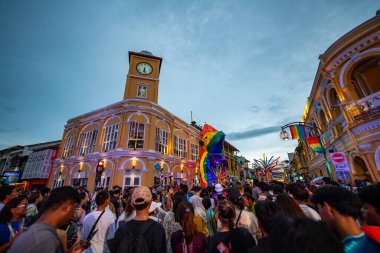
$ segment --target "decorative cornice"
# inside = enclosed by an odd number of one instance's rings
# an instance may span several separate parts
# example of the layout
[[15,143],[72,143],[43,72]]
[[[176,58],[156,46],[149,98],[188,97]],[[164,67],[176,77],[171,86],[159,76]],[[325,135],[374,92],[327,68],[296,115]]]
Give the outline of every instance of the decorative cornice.
[[369,122],[366,122],[352,128],[352,133],[356,136],[357,136],[368,131],[373,130],[379,128],[380,128],[380,120],[376,119]]
[[359,149],[362,150],[368,150],[372,148],[372,143],[366,143],[358,145]]
[[326,71],[328,71],[332,73],[333,74],[336,69],[349,59],[353,58],[361,52],[368,48],[378,41],[380,37],[380,31],[379,31],[364,38],[353,45],[349,47],[340,54],[338,56],[334,57],[335,59],[326,67]]

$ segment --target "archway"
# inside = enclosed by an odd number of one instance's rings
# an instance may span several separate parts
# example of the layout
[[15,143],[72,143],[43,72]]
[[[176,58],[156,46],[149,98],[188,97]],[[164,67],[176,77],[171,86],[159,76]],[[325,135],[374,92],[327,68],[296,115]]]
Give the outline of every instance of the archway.
[[379,91],[380,91],[380,57],[374,57],[363,60],[356,65],[352,71],[351,76],[351,83],[356,94],[357,94],[358,98],[362,98],[370,95]]
[[355,156],[353,160],[355,173],[357,177],[358,177],[362,179],[367,179],[371,181],[371,178],[369,174],[368,169],[364,161],[361,157],[357,156]]

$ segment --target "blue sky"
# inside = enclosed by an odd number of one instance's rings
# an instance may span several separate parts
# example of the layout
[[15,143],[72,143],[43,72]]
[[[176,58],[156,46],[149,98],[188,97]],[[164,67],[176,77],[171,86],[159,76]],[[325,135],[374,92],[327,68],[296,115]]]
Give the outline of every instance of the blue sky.
[[294,150],[297,141],[282,142],[279,138],[280,124],[300,120],[318,65],[318,57],[335,41],[347,32],[375,15],[380,3],[375,0],[323,0],[209,1],[77,1],[22,1],[0,1],[0,113],[2,121],[0,128],[0,149],[19,144],[23,145],[61,139],[65,123],[70,118],[122,100],[128,68],[128,51],[150,50],[154,55],[163,57],[160,80],[159,104],[186,121],[190,121],[190,110],[202,122],[206,122],[227,133],[227,138],[247,159],[260,158],[264,152],[269,156],[278,155],[286,159],[286,153]]

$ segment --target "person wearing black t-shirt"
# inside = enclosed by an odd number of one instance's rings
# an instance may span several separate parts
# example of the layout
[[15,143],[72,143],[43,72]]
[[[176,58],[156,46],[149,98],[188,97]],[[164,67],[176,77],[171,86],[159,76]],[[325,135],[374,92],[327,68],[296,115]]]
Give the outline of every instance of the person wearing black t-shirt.
[[140,186],[133,191],[132,195],[131,202],[136,211],[136,215],[134,219],[127,222],[120,226],[116,232],[114,240],[111,246],[111,252],[132,252],[138,249],[128,248],[130,249],[125,248],[126,243],[122,243],[127,239],[138,231],[140,231],[145,240],[148,252],[152,253],[156,253],[167,252],[167,246],[166,242],[165,231],[162,225],[155,221],[149,218],[149,208],[152,201],[152,195],[148,187]]
[[220,231],[215,234],[211,239],[209,245],[208,253],[234,253],[245,252],[251,247],[255,245],[255,240],[247,229],[243,228],[235,228],[236,226],[234,222],[236,214],[233,204],[226,200],[224,200],[219,203],[218,208],[218,218],[222,224]]
[[114,190],[113,190],[111,198],[111,202],[113,205],[115,209],[117,219],[119,217],[121,204],[120,201],[120,190],[118,189]]

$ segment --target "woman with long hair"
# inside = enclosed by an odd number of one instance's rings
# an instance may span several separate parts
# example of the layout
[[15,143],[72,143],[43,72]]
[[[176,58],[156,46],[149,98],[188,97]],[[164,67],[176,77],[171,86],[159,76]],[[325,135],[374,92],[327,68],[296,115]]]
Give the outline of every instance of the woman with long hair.
[[295,201],[293,198],[286,194],[278,194],[276,198],[275,203],[279,205],[283,211],[285,215],[291,217],[295,218],[304,217],[306,216],[300,207]]
[[177,220],[180,220],[181,230],[174,232],[171,236],[171,246],[174,253],[205,253],[207,250],[207,241],[205,236],[201,233],[196,230],[196,226],[194,220],[195,215],[194,213],[194,209],[191,203],[187,202],[182,202],[178,207],[176,214]]
[[9,201],[0,212],[0,252],[5,252],[9,249],[13,242],[18,236],[22,232],[24,231],[27,226],[26,220],[24,216],[25,216],[27,209],[27,198],[24,196],[19,196]]
[[220,223],[220,229],[211,239],[209,244],[208,253],[215,253],[226,252],[233,253],[246,252],[248,249],[256,244],[254,239],[251,234],[246,228],[240,227],[236,227],[235,223],[236,217],[236,210],[234,205],[230,201],[226,200],[222,200],[218,205],[217,209],[218,219]]
[[124,210],[119,217],[116,224],[116,228],[117,230],[119,226],[120,228],[120,225],[127,222],[131,220],[136,216],[136,212],[134,208],[131,203],[131,199],[129,198],[126,202],[125,208]]
[[[256,216],[252,213],[248,212],[244,210],[245,206],[244,204],[244,200],[240,193],[240,192],[236,187],[232,187],[227,189],[227,198],[233,205],[235,209],[236,216],[234,222],[234,226],[237,227],[242,227],[248,229],[248,230],[251,234],[255,240],[256,243],[260,232],[258,226],[258,222]],[[218,222],[218,231],[220,231],[220,222]]]
[[176,222],[175,213],[176,213],[178,208],[181,203],[186,201],[186,194],[182,191],[177,191],[173,196],[173,205],[171,210],[166,212],[165,218],[164,219],[163,226],[165,230],[167,243],[167,249],[168,253],[172,252],[170,240],[172,233],[173,233],[181,229],[181,227],[177,220]]

